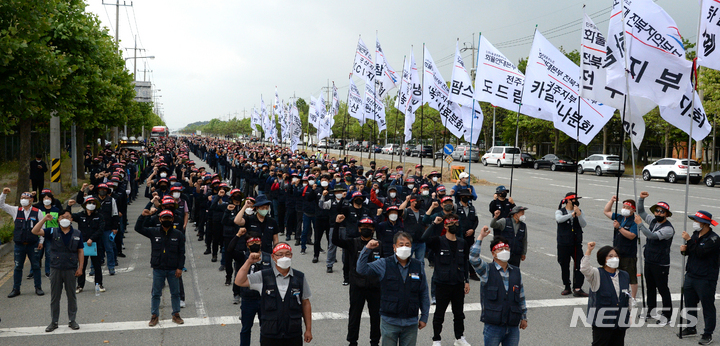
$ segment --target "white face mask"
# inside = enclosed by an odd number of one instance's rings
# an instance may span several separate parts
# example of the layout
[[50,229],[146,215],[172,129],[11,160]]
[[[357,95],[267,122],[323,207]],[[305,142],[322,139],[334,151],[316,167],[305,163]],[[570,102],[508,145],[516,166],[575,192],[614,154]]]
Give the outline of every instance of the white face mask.
[[96,209],[96,205],[92,203],[86,205],[86,209],[92,211]]
[[389,195],[390,198],[394,198],[396,197],[396,193],[394,192],[390,192]]
[[379,189],[375,189],[375,193],[378,194],[379,194],[380,190]]
[[31,202],[27,199],[21,199],[20,202],[21,206],[25,207],[29,205],[30,203]]
[[308,180],[308,184],[311,185],[315,184],[315,181],[313,180]]
[[526,216],[524,215],[522,215],[518,217],[519,222],[525,222],[526,218]]
[[404,260],[410,257],[411,253],[411,247],[404,246],[396,248],[396,255],[399,259]]
[[167,173],[160,173],[160,177],[162,178],[166,178],[167,177]]
[[625,217],[627,217],[631,215],[631,211],[628,209],[624,209],[624,207],[621,211],[621,215]]
[[62,219],[59,221],[59,225],[63,228],[66,228],[70,226],[71,222],[69,219]]
[[298,178],[292,178],[292,183],[296,183],[298,180]]
[[51,205],[52,204],[52,200],[46,199],[44,199],[43,202],[44,205],[47,206]]
[[510,258],[511,253],[510,252],[506,250],[503,250],[497,254],[497,259],[503,262],[507,262]]
[[302,183],[302,184],[304,187],[309,185],[307,184],[309,183],[304,183],[306,182]]
[[278,267],[282,269],[286,269],[290,268],[292,260],[291,258],[287,257],[282,257],[276,261]]
[[410,189],[413,189],[414,188],[414,184],[409,184],[406,186]]
[[335,180],[338,184],[341,180],[340,177],[335,177]]
[[695,231],[699,231],[702,230],[702,224],[698,222],[693,222],[693,228]]
[[245,209],[245,214],[248,215],[252,215],[256,212],[252,209],[248,208]]
[[389,220],[393,221],[393,222],[397,221],[398,217],[398,215],[393,213],[388,216]]
[[433,177],[432,180],[433,182],[437,182],[438,181],[438,177]]
[[335,194],[336,199],[338,200],[342,199],[342,194]]
[[180,192],[175,192],[172,194],[173,198],[178,199],[180,198],[181,194]]
[[429,190],[424,190],[420,193],[424,196],[430,195],[429,194]]
[[606,264],[609,268],[613,268],[614,269],[618,268],[620,259],[618,257],[614,257],[606,260]]
[[321,181],[321,185],[322,187],[326,187],[330,184],[326,181]]

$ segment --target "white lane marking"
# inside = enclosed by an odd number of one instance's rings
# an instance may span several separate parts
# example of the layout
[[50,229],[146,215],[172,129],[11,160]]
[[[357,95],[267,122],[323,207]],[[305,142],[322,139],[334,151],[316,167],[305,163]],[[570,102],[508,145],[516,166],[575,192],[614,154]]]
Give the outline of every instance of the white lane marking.
[[[134,251],[132,256],[131,261],[129,266],[125,268],[118,268],[114,271],[117,273],[127,273],[133,271],[135,268],[137,260],[139,256],[139,251],[141,244],[137,243],[134,247]],[[94,276],[86,275],[86,281],[94,283]],[[103,276],[108,276],[109,272],[107,269],[103,269]],[[92,264],[87,265],[92,268]]]
[[718,209],[720,209],[720,207],[716,206],[704,205],[700,205],[703,207]]
[[598,184],[589,184],[587,185],[593,186],[609,188],[611,188],[615,189],[617,187],[615,186],[604,185]]
[[[161,320],[156,327],[148,327],[148,320],[101,323],[80,324],[80,330],[72,330],[65,325],[61,325],[51,335],[64,334],[93,333],[102,333],[133,330],[145,330],[179,328],[199,326],[230,325],[236,325],[242,323],[237,315],[231,316],[208,317],[204,318],[196,317],[184,319],[184,325],[174,324],[171,319]],[[568,298],[529,300],[526,303],[528,309],[579,306],[587,306],[587,298],[583,298],[568,297]],[[35,326],[31,327],[0,328],[0,338],[30,336],[47,336],[44,326]],[[348,312],[313,312],[312,321],[331,320],[343,320],[348,318]],[[464,304],[463,312],[476,312],[482,310],[481,302]],[[672,301],[680,301],[680,293],[671,294]],[[430,306],[430,313],[434,313],[436,307]],[[714,299],[720,299],[720,294],[716,294]],[[364,312],[362,317],[367,318],[368,314]]]
[[187,253],[186,260],[189,256],[192,273],[194,290],[196,295],[195,303],[197,315],[201,318],[207,318],[208,316],[206,311],[204,307],[204,303],[202,294],[202,290],[200,288],[199,281],[198,272],[194,255],[193,250],[192,241],[188,241],[186,236],[186,249]]
[[551,186],[566,188],[569,189],[574,189],[574,187],[567,186],[563,185],[551,184],[547,184]]

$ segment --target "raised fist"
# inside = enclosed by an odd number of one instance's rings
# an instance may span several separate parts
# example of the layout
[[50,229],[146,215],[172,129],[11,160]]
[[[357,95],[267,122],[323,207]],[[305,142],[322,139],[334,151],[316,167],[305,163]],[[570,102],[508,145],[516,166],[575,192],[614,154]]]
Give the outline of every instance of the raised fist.
[[336,218],[336,223],[340,223],[344,221],[345,220],[345,216],[342,214],[338,214]]
[[587,245],[589,253],[590,251],[591,253],[594,249],[596,245],[596,243],[594,242],[589,242]]
[[6,187],[4,188],[3,189],[3,194],[7,194],[6,195],[10,193],[11,191],[11,189],[7,187]]
[[235,205],[233,204],[229,204],[227,207],[227,209],[231,211],[235,209]]
[[501,210],[496,210],[494,213],[494,218],[497,219],[498,219],[501,213]]
[[443,222],[443,218],[438,216],[438,218],[437,216],[433,222],[436,224],[441,224]]
[[373,239],[374,240],[370,240],[366,246],[366,248],[371,249],[371,250],[377,248],[379,246],[379,242],[378,241]]
[[144,209],[141,214],[143,216],[149,216],[153,213],[150,210],[146,209]]
[[646,198],[649,197],[649,193],[645,191],[643,191],[640,193],[640,197],[642,198]]

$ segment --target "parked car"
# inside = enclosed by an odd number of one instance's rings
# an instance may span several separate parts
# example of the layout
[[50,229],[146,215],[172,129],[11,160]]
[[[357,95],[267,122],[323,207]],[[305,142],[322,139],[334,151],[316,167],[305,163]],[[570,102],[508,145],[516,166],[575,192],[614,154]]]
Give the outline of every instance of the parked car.
[[331,146],[330,147],[330,148],[335,149],[343,149],[345,142],[345,140],[339,139],[333,141]]
[[720,171],[716,171],[707,174],[704,179],[705,185],[709,187],[714,187],[716,183],[720,181]]
[[434,158],[439,159],[444,159],[445,155],[442,148],[434,153]]
[[332,143],[330,142],[329,144],[329,140],[325,139],[323,139],[317,144],[317,148],[320,149],[328,148]]
[[476,146],[472,146],[472,150],[470,144],[465,143],[457,146],[451,155],[453,159],[458,160],[462,162],[471,160],[474,162],[480,162],[479,148]]
[[370,149],[372,153],[382,153],[382,147],[378,145],[371,145]]
[[[648,181],[654,178],[661,178],[668,182],[673,183],[677,182],[679,180],[683,180],[687,177],[688,161],[687,159],[663,158],[652,163],[644,167],[642,171],[643,180]],[[700,164],[694,160],[690,160],[690,182],[697,185],[702,179],[702,170]]]
[[396,144],[388,143],[390,144],[386,144],[382,149],[382,153],[387,154],[399,154],[400,150],[400,145]]
[[360,142],[356,141],[351,141],[353,142],[349,142],[346,149],[348,150],[355,151],[359,151],[360,149]]
[[614,174],[617,176],[624,174],[625,169],[624,162],[621,161],[620,157],[616,155],[595,154],[578,162],[577,167],[578,174],[582,174],[585,172],[595,172],[596,176],[601,176],[603,174]]
[[535,159],[533,156],[528,153],[522,153],[521,155],[521,159],[522,163],[521,163],[520,167],[525,167],[530,168],[534,167]]
[[402,154],[406,156],[410,156],[411,152],[411,150],[414,146],[410,144],[403,144],[402,147]]
[[411,151],[410,156],[425,157],[433,157],[433,150],[432,146],[424,145],[416,145]]
[[488,166],[488,163],[495,164],[499,167],[506,165],[520,166],[522,162],[520,149],[516,147],[508,146],[494,146],[489,150],[482,156],[481,160],[484,166]]
[[360,148],[360,151],[367,152],[369,151],[369,146],[370,148],[371,142],[369,141],[362,141]]
[[548,154],[535,161],[534,165],[534,169],[549,167],[552,171],[563,170],[574,170],[576,167],[575,160],[574,160],[568,156],[562,155]]

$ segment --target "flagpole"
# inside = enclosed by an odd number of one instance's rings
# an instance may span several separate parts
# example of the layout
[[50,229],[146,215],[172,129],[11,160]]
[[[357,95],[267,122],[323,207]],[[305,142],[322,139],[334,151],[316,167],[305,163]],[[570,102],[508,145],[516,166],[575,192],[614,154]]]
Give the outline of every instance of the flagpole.
[[[402,91],[402,83],[404,78],[401,77],[400,81],[400,85],[398,91],[398,96],[397,103],[398,107],[397,106],[396,108],[395,132],[397,132],[397,126],[399,115],[399,109],[397,108],[400,106],[400,100],[399,96]],[[394,151],[396,150],[392,150],[391,159],[391,165],[390,169],[392,169],[394,164]],[[403,71],[404,69],[406,60],[406,56],[404,56],[403,63]],[[397,141],[397,136],[395,135],[393,141]]]
[[[510,181],[509,196],[512,197],[513,184],[514,170],[514,155],[516,154],[513,154],[511,166],[511,174]],[[521,107],[522,103],[521,102],[518,106],[518,110],[516,114],[516,138],[515,145],[517,148],[519,129],[519,114]],[[494,144],[494,137],[493,139],[493,146]],[[494,110],[495,113],[495,107],[493,110]]]
[[[346,128],[348,124],[349,118],[349,99],[351,88],[352,87],[348,86],[349,90],[348,92],[348,96],[346,100],[346,115],[344,121],[342,135],[342,141],[343,145],[341,145],[340,156],[343,156],[343,150],[345,154],[346,157],[347,155],[347,141],[345,136],[346,134]],[[351,73],[349,78],[351,79],[352,77],[352,73]]]
[[[444,151],[445,142],[447,142],[447,135],[448,131],[447,126],[448,116],[446,116],[444,127],[445,127],[444,132],[445,132],[442,145]],[[443,174],[444,160],[445,159],[441,160],[441,178]],[[421,157],[422,155],[424,149],[425,148],[421,147],[420,153]],[[470,180],[468,177],[468,182],[470,182]],[[449,103],[447,106],[450,107]],[[433,159],[434,157],[434,152],[433,154]]]
[[[472,140],[473,136],[473,130],[475,114],[475,107],[477,102],[474,98],[472,102],[473,104],[472,109],[471,120],[470,143],[470,155],[468,161],[468,173],[470,176],[467,181],[472,182],[471,166],[472,160],[472,152],[473,148],[471,147],[476,143]],[[479,48],[481,41],[481,32],[479,32],[478,45],[478,53],[477,58],[474,65],[477,66],[479,63]],[[479,151],[478,154],[479,156]]]
[[[425,88],[424,83],[425,59],[424,60],[425,47],[425,43],[423,43],[423,75],[422,79],[423,91],[421,95],[421,105],[420,107],[421,111],[420,122],[421,120],[420,131],[420,136],[419,140],[421,147],[420,153],[419,156],[420,160],[420,164],[422,167],[422,140],[423,132],[424,110],[424,92]],[[442,174],[441,176],[441,181],[442,179]]]

